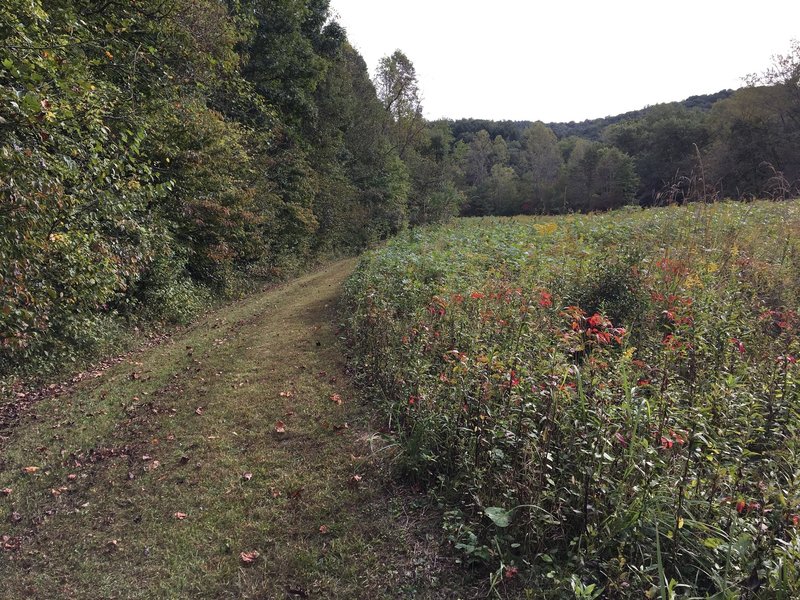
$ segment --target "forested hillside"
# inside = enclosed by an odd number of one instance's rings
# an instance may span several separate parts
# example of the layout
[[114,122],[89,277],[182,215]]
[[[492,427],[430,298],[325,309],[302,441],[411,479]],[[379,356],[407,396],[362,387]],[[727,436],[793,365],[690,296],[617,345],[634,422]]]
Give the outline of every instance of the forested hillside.
[[[659,105],[655,105],[616,115],[578,121],[545,123],[559,139],[571,136],[581,137],[597,141],[601,140],[601,133],[606,127],[620,122],[638,119],[657,109]],[[483,119],[462,118],[449,121],[455,139],[469,142],[474,134],[482,129],[486,130],[492,138],[500,134],[507,141],[521,141],[523,131],[532,125],[534,121],[516,121],[506,120],[498,121]],[[678,108],[709,110],[717,101],[730,97],[734,92],[730,90],[722,90],[713,94],[694,95],[682,101],[667,103]]]
[[330,20],[327,0],[191,0],[126,2],[73,0],[11,0],[0,5],[0,215],[0,375],[37,356],[72,353],[74,349],[95,343],[111,325],[136,319],[184,321],[213,296],[231,294],[241,281],[280,276],[317,256],[354,251],[394,233],[411,219],[426,220],[450,209],[455,193],[445,177],[448,151],[422,120],[413,67],[401,52],[385,59],[381,66],[383,93],[378,97],[364,61],[349,43],[342,27]]
[[794,42],[788,54],[775,57],[774,64],[761,75],[748,77],[748,85],[734,92],[726,90],[711,95],[693,96],[681,102],[661,104],[620,115],[574,123],[553,123],[464,119],[446,122],[454,134],[456,154],[463,158],[458,185],[468,199],[461,212],[466,215],[504,215],[603,210],[631,203],[650,205],[725,198],[785,198],[796,194],[800,180],[800,44]]

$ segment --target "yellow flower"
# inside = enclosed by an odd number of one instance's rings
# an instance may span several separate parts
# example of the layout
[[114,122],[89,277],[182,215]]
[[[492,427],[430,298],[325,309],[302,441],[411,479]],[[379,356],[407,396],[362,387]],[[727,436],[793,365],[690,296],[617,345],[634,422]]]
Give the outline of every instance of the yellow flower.
[[533,224],[538,233],[544,235],[549,235],[554,233],[559,228],[555,222],[549,222],[551,223],[537,224]]

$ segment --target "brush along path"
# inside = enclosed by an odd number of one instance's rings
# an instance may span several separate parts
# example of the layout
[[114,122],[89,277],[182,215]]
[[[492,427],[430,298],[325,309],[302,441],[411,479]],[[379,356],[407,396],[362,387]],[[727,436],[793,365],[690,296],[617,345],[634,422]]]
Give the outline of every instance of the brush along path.
[[339,598],[456,597],[441,584],[452,570],[444,570],[429,520],[408,495],[389,492],[382,481],[374,437],[367,435],[368,415],[344,376],[344,362],[333,325],[340,284],[353,268],[353,261],[342,261],[295,281],[220,310],[187,331],[79,384],[64,396],[43,399],[13,430],[0,457],[0,588],[1,598]]

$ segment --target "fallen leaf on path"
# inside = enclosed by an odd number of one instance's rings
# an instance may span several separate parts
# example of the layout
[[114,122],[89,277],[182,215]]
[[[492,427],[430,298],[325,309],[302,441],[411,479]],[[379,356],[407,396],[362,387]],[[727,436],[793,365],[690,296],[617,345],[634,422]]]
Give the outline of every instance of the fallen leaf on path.
[[285,423],[281,420],[277,420],[275,426],[275,431],[278,433],[285,433],[286,431],[286,427]]
[[39,467],[33,466],[27,466],[29,467],[25,467],[22,469],[25,474],[31,474],[35,473],[39,471]]
[[340,395],[335,393],[330,396],[331,401],[338,405],[342,405],[343,401]]
[[11,537],[7,535],[2,535],[0,539],[3,549],[7,551],[12,551],[19,550],[21,546],[21,537]]
[[174,514],[174,518],[178,520],[182,520],[186,519],[188,515],[185,513],[179,512],[175,512]]
[[259,551],[253,550],[254,551],[244,552],[240,552],[240,558],[243,564],[248,565],[253,564],[260,555]]

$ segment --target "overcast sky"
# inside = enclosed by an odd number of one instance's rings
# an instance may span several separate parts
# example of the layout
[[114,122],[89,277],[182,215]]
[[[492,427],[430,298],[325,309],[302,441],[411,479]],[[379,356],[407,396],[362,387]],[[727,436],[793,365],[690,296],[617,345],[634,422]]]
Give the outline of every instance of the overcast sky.
[[771,55],[788,52],[790,39],[800,37],[800,0],[760,0],[756,2],[708,0],[331,0],[332,13],[347,30],[349,40],[359,50],[373,73],[380,58],[401,48],[416,66],[426,118],[477,118],[556,121],[580,120],[616,114],[649,105],[742,86],[742,77],[768,67]]

